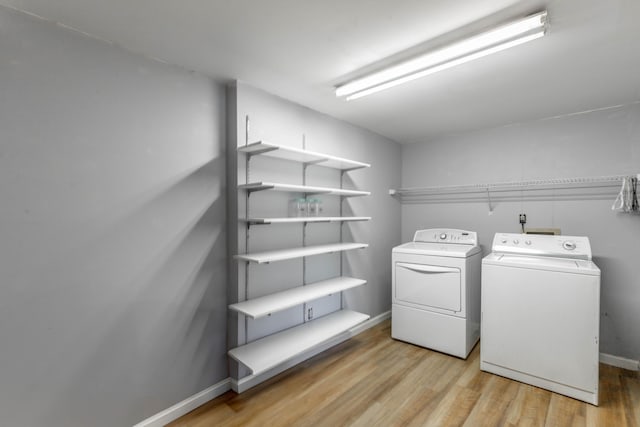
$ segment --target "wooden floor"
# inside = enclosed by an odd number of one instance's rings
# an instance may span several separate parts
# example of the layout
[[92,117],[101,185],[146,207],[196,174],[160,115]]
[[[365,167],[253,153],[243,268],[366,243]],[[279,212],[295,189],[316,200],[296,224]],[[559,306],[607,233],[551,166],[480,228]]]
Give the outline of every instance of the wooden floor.
[[484,372],[479,371],[479,345],[475,348],[466,361],[390,339],[390,324],[388,320],[242,394],[228,392],[170,424],[176,426],[400,426],[583,426],[640,427],[640,373],[600,364],[600,406],[596,407],[570,398]]

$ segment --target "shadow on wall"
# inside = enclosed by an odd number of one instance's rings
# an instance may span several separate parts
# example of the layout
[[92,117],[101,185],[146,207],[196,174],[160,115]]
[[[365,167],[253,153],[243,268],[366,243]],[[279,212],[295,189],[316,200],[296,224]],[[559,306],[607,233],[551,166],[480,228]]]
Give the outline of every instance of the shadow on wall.
[[[59,265],[74,265],[74,272],[51,277],[65,293],[54,297],[44,318],[54,319],[47,330],[57,338],[49,353],[40,357],[39,368],[47,383],[23,390],[21,398],[35,399],[40,407],[33,422],[54,425],[95,425],[96,417],[111,425],[140,422],[140,413],[153,414],[225,378],[228,372],[219,372],[221,366],[226,367],[226,256],[224,174],[224,158],[217,157],[193,171],[161,186],[142,204],[131,200],[131,210],[76,250],[65,254],[66,259],[56,256],[59,272],[68,269]],[[107,395],[107,390],[119,390],[118,395]],[[60,311],[70,306],[69,299],[74,300],[66,314]]]

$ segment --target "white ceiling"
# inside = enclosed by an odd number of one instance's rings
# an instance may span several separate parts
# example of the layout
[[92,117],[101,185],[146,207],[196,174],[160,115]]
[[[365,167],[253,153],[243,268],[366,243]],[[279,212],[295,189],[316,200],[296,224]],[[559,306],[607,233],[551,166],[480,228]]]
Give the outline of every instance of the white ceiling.
[[[634,0],[478,0],[474,1],[434,0],[180,0],[0,0],[6,5],[32,13],[116,43],[134,51],[207,74],[221,81],[238,79],[277,95],[372,130],[400,142],[428,141],[439,136],[640,101],[640,2]],[[547,37],[374,95],[350,102],[334,98],[333,87],[388,57],[418,45],[433,45],[545,8],[549,11],[550,28]]]

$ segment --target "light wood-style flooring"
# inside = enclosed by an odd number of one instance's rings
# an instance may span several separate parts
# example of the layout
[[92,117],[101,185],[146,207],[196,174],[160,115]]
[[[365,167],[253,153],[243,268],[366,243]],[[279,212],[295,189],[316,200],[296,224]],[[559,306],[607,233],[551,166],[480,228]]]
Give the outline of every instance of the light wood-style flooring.
[[479,345],[475,348],[467,360],[463,360],[390,339],[390,322],[386,321],[242,394],[228,392],[175,421],[170,426],[380,426],[583,426],[640,427],[640,373],[600,364],[600,406],[595,406],[479,370]]

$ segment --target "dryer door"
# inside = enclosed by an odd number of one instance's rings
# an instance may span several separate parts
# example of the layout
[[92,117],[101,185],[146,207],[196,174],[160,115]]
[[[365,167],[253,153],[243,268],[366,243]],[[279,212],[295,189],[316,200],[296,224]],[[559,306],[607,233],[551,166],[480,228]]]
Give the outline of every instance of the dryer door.
[[395,263],[395,289],[394,302],[424,309],[436,309],[457,312],[461,311],[461,273],[459,268],[452,267],[400,262]]

